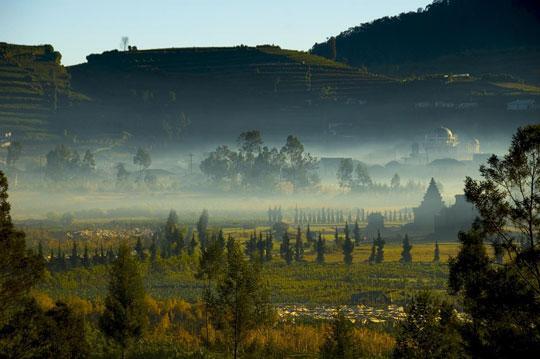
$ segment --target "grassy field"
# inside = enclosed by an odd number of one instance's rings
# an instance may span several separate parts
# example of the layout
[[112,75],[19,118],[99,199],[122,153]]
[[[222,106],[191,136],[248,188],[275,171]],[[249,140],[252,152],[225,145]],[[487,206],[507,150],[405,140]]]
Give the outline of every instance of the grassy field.
[[[371,243],[364,243],[354,248],[353,263],[349,268],[343,264],[341,252],[334,249],[328,239],[328,248],[329,252],[326,256],[326,263],[322,265],[315,263],[315,255],[312,250],[306,249],[304,261],[287,265],[279,256],[278,248],[279,243],[274,243],[273,261],[263,265],[263,277],[270,289],[273,302],[277,304],[288,303],[338,305],[351,303],[351,295],[357,293],[382,292],[394,302],[402,303],[414,292],[428,288],[444,294],[446,287],[448,258],[456,254],[459,248],[457,243],[440,243],[441,263],[437,264],[432,263],[434,251],[433,243],[413,244],[412,254],[414,263],[408,265],[399,263],[401,245],[397,241],[385,245],[385,261],[380,264],[368,264],[367,260],[371,247]],[[147,261],[141,264],[147,289],[153,297],[161,299],[181,298],[193,302],[200,298],[203,283],[195,278],[197,258],[184,254],[179,257],[159,260],[153,266]],[[64,272],[48,273],[45,283],[41,289],[54,298],[66,298],[76,296],[92,300],[102,298],[106,292],[107,270],[105,266],[98,265],[89,269],[79,268]]]

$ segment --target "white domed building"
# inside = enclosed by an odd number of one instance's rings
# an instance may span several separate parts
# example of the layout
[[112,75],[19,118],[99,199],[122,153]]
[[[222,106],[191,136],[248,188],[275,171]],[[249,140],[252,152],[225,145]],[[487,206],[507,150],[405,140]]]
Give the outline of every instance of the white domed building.
[[427,158],[427,162],[441,158],[453,158],[457,157],[459,141],[457,136],[450,129],[441,126],[432,130],[425,135],[424,143],[423,145]]

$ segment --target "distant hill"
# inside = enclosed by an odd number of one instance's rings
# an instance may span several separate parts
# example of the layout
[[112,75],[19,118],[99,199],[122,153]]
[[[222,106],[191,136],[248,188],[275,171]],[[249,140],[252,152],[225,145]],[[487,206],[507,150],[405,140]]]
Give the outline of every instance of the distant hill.
[[320,115],[320,107],[335,103],[336,99],[363,98],[378,91],[382,86],[395,81],[308,53],[283,49],[273,46],[246,47],[239,46],[226,48],[194,48],[118,51],[111,51],[96,55],[89,55],[86,63],[69,68],[73,89],[90,97],[91,101],[81,112],[90,117],[90,121],[82,121],[82,127],[112,131],[126,130],[138,134],[175,139],[187,121],[193,133],[203,133],[207,136],[224,132],[237,133],[248,128],[262,128],[281,132],[285,126],[291,131],[299,131],[308,124],[320,128],[327,125]]
[[371,70],[400,75],[420,74],[450,71],[455,72],[465,71],[477,74],[494,73],[504,73],[516,76],[527,81],[540,83],[540,8],[538,0],[439,0],[416,12],[404,13],[394,17],[386,17],[352,28],[325,42],[313,45],[311,53],[359,67],[366,66]]
[[51,45],[29,46],[0,43],[0,130],[12,132],[20,138],[27,140],[46,140],[55,135],[51,129],[54,125],[51,121],[56,114],[59,108],[68,106],[76,95],[71,93],[68,74],[65,68],[60,65],[61,55]]
[[[13,132],[18,139],[70,142],[106,148],[130,141],[151,143],[155,146],[218,143],[233,140],[242,130],[261,129],[268,142],[282,141],[286,135],[294,133],[310,144],[351,147],[368,141],[403,140],[412,141],[422,137],[429,129],[443,125],[458,132],[483,139],[492,134],[504,135],[513,132],[517,126],[529,122],[540,114],[540,86],[524,83],[514,76],[497,71],[481,75],[454,74],[451,67],[439,74],[430,75],[425,63],[408,65],[420,76],[382,76],[316,55],[272,46],[208,48],[180,48],[147,50],[113,51],[89,55],[86,63],[65,68],[60,63],[60,56],[50,45],[28,46],[3,44],[0,60],[0,130]],[[508,51],[504,56],[513,58],[517,72],[535,65],[529,52]],[[475,67],[490,63],[487,59],[446,55],[447,59],[465,66]],[[434,68],[451,66],[440,58],[433,60]],[[493,59],[493,67],[502,65]]]

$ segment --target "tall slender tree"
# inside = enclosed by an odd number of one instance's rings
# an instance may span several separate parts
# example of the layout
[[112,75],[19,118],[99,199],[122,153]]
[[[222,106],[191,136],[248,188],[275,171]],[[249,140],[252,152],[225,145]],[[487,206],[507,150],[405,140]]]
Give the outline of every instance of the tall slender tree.
[[287,264],[291,264],[293,257],[291,248],[290,243],[290,239],[287,231],[286,230],[283,234],[282,242],[280,248],[280,252],[281,256],[285,261]]
[[316,252],[317,254],[316,259],[317,263],[322,264],[325,262],[325,241],[321,233],[319,231],[319,235],[318,240],[316,244]]
[[299,226],[297,230],[297,232],[295,244],[295,250],[294,254],[295,256],[295,261],[299,262],[303,260],[304,246],[303,248],[302,234],[300,226]]
[[104,311],[99,320],[100,327],[107,338],[116,343],[120,347],[122,359],[125,358],[126,351],[134,341],[138,340],[142,335],[148,321],[147,314],[147,309],[144,302],[145,292],[141,275],[140,274],[137,263],[131,256],[130,249],[127,245],[122,244],[119,249],[118,258],[114,261],[110,270],[109,287],[108,294],[105,300],[105,306]]
[[0,328],[17,312],[21,309],[21,305],[28,297],[30,289],[35,285],[40,278],[43,272],[44,266],[43,258],[33,254],[26,249],[25,236],[24,232],[16,230],[12,223],[10,212],[10,205],[8,202],[8,183],[7,179],[2,171],[0,171],[0,304]]
[[403,240],[402,247],[402,249],[400,261],[402,263],[411,263],[412,261],[412,257],[411,252],[412,246],[409,241],[408,235],[406,234]]
[[228,242],[226,259],[225,272],[218,285],[216,295],[207,303],[211,309],[216,327],[222,330],[230,340],[234,359],[236,359],[248,332],[268,322],[271,315],[268,292],[261,280],[260,273],[260,264],[255,262],[246,262],[238,244],[231,238]]
[[348,223],[346,223],[344,228],[345,236],[345,240],[342,247],[344,259],[344,263],[348,266],[352,265],[353,259],[353,255],[354,245],[351,239],[349,232],[349,228]]
[[381,236],[380,231],[378,231],[378,233],[376,241],[376,246],[375,263],[382,263],[384,260],[384,249],[385,241]]

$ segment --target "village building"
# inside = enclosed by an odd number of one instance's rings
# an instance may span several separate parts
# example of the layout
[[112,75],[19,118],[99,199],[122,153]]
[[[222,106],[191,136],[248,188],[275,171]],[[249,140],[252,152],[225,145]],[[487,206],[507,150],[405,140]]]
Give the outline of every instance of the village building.
[[479,214],[477,210],[473,204],[467,201],[465,195],[460,194],[455,196],[455,204],[449,207],[442,208],[437,216],[435,216],[434,228],[435,236],[440,240],[453,240],[457,239],[457,236],[460,231],[466,231],[470,229],[474,221]]
[[376,213],[372,213],[367,216],[367,225],[365,229],[365,236],[367,239],[371,239],[376,237],[379,232],[383,232],[384,228],[384,217],[381,213],[377,212]]
[[413,229],[418,232],[433,233],[435,226],[435,217],[445,206],[438,188],[435,182],[434,178],[432,178],[422,201],[419,207],[413,208],[414,216],[414,222],[409,226]]

